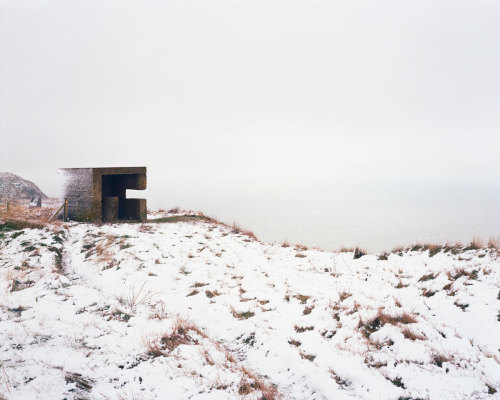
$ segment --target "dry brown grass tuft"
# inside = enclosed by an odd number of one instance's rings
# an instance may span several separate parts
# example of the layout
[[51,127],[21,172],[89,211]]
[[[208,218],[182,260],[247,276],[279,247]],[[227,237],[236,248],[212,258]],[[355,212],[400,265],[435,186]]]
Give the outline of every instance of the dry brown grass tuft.
[[279,399],[279,395],[277,390],[275,386],[267,383],[262,379],[252,372],[243,366],[238,367],[238,368],[242,376],[238,385],[238,393],[241,395],[247,395],[255,391],[260,391],[262,396],[261,399],[264,400],[274,400]]
[[306,304],[307,300],[311,297],[309,296],[298,294],[297,294],[293,296],[294,298],[298,299],[301,303],[302,304]]
[[337,252],[342,253],[348,253],[353,252],[356,250],[353,248],[351,248],[343,246],[339,249],[339,251]]
[[154,225],[142,223],[139,227],[139,232],[146,233],[154,233],[155,230],[153,226]]
[[398,247],[393,248],[391,252],[393,254],[397,254],[401,256],[405,250],[405,248],[401,246],[396,246]]
[[316,355],[308,354],[304,352],[300,351],[299,353],[301,357],[302,358],[307,360],[311,362],[313,362],[316,357]]
[[303,311],[303,315],[309,315],[312,311],[314,309],[314,305],[312,305],[308,307],[306,306]]
[[29,201],[22,200],[14,202],[9,201],[9,213],[6,209],[6,201],[2,199],[2,204],[0,204],[0,220],[5,222],[10,221],[19,224],[25,224],[25,228],[46,228],[52,230],[60,229],[62,222],[56,219],[51,220],[51,218],[60,205],[52,200],[46,201],[45,206],[40,208],[36,207],[32,208],[29,207]]
[[235,234],[239,234],[244,235],[248,237],[253,240],[258,241],[258,240],[256,236],[252,231],[243,229],[235,223],[233,223],[233,225],[231,227],[231,233]]
[[212,366],[215,365],[215,362],[208,351],[205,349],[200,349],[200,351],[202,355],[207,363],[207,364]]
[[382,323],[389,323],[393,325],[395,325],[399,323],[403,324],[407,324],[416,323],[417,321],[416,317],[406,312],[404,312],[401,314],[396,316],[380,312],[379,317]]
[[402,332],[404,337],[412,341],[419,340],[426,340],[427,338],[425,335],[414,331],[414,330],[407,326],[406,326],[400,331]]
[[333,371],[330,367],[329,371],[332,377],[340,387],[345,388],[351,385],[351,382],[343,379],[338,376],[335,371]]
[[450,280],[455,281],[461,277],[464,276],[470,279],[477,279],[478,277],[479,270],[475,270],[469,271],[462,267],[458,268],[455,268],[455,269],[448,272],[447,275]]
[[343,292],[339,294],[339,297],[340,301],[344,301],[345,300],[351,296],[352,296],[352,294],[348,292],[344,291]]
[[168,313],[166,309],[166,304],[162,301],[160,300],[153,304],[152,305],[152,311],[150,315],[149,314],[149,319],[155,319],[162,320],[168,317]]
[[438,352],[436,352],[432,354],[432,357],[431,357],[434,364],[441,368],[445,362],[449,362],[453,360],[453,357],[447,354],[442,353]]
[[[106,235],[105,238],[98,243],[95,248],[96,258],[97,262],[107,264],[107,268],[110,268],[116,265],[117,263],[113,256],[113,253],[110,247],[115,242],[115,238],[111,235]],[[121,240],[124,241],[124,239]]]
[[216,290],[212,291],[206,290],[205,293],[208,298],[212,298],[220,295],[220,293]]
[[394,287],[398,289],[404,288],[410,286],[407,284],[403,284],[401,280],[399,281],[397,286]]
[[432,273],[425,275],[423,275],[419,280],[419,282],[423,282],[435,279],[436,277],[437,276]]
[[175,323],[170,333],[163,334],[158,337],[149,338],[145,340],[145,344],[147,351],[145,353],[153,357],[166,356],[172,351],[180,345],[187,344],[198,344],[198,340],[194,337],[193,333],[203,338],[206,338],[205,333],[201,331],[198,327],[191,322],[180,318],[178,318]]
[[138,290],[135,289],[135,287],[131,287],[128,293],[123,297],[118,300],[127,306],[131,309],[135,309],[139,305],[145,305],[150,304],[154,301],[158,294],[149,289],[145,288],[146,281],[145,280]]
[[361,247],[356,246],[356,249],[355,247],[353,258],[356,259],[360,258],[366,255],[367,254],[366,250],[359,248]]
[[395,315],[383,312],[383,310],[379,308],[377,315],[373,318],[367,321],[364,321],[360,318],[358,326],[358,329],[362,331],[365,337],[369,337],[372,333],[376,331],[386,324],[396,325],[401,324],[405,325],[410,324],[418,322],[417,321],[416,317],[406,312],[399,314]]
[[484,247],[484,243],[483,242],[480,238],[475,236],[467,247],[464,249],[465,251],[470,250],[478,250]]
[[311,331],[314,330],[314,326],[302,327],[300,327],[296,325],[295,324],[294,328],[297,333],[302,333],[307,331]]
[[497,251],[500,251],[500,237],[490,237],[489,241],[488,242],[488,247]]
[[428,244],[426,249],[427,250],[429,251],[429,256],[432,257],[437,254],[442,250],[443,250],[443,246],[434,244]]
[[232,306],[231,308],[232,316],[238,319],[243,320],[253,317],[255,314],[254,312],[250,311],[240,312],[236,311]]

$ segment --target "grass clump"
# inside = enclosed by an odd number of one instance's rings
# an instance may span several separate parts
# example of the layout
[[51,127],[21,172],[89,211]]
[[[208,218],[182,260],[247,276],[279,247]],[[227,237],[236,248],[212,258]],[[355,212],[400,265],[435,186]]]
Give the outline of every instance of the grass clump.
[[469,272],[465,268],[461,267],[463,268],[457,268],[453,270],[448,272],[447,275],[449,279],[454,281],[458,279],[463,276],[473,280],[477,280],[479,274],[479,270],[473,270]]
[[196,326],[194,324],[182,319],[178,319],[175,323],[171,331],[158,337],[146,340],[146,354],[153,357],[166,356],[180,345],[187,344],[199,344],[197,337],[206,338],[206,335]]
[[433,273],[429,273],[431,274],[423,275],[419,280],[419,282],[423,282],[431,280],[436,278],[436,274],[435,276]]
[[314,309],[314,305],[310,305],[312,306],[307,307],[307,305],[303,311],[303,315],[309,315],[312,311]]
[[205,293],[208,298],[212,298],[220,295],[220,293],[216,290],[212,291],[206,290]]
[[49,249],[48,250],[54,253],[55,263],[57,270],[62,271],[63,263],[63,251],[61,248],[53,246],[51,246],[47,248]]
[[306,304],[307,300],[311,297],[309,296],[299,294],[297,294],[293,296],[293,297],[300,301],[301,304]]
[[474,237],[472,241],[470,242],[468,246],[463,249],[463,251],[478,250],[482,248],[483,247],[483,243],[482,242],[479,238],[475,237]]
[[31,222],[19,219],[7,219],[2,223],[0,223],[0,232],[6,232],[17,231],[27,229],[43,229],[44,225]]
[[340,292],[339,297],[340,301],[344,301],[345,300],[351,296],[352,296],[352,294],[348,292],[345,291],[341,293]]
[[276,400],[280,397],[276,388],[274,385],[265,383],[262,379],[255,374],[244,367],[240,367],[239,369],[242,376],[238,385],[238,395],[246,396],[250,394],[255,391],[260,391],[261,393],[260,400]]
[[356,250],[353,248],[351,248],[343,246],[339,249],[340,254],[341,253],[347,253],[352,252],[352,253]]
[[452,357],[443,353],[437,353],[437,352],[433,354],[431,358],[432,358],[433,364],[437,365],[438,367],[442,368],[443,364],[452,360]]
[[465,312],[466,310],[469,306],[469,304],[464,303],[460,303],[457,299],[453,304],[459,308],[463,311]]
[[77,373],[73,373],[67,372],[65,376],[65,379],[66,383],[74,383],[77,389],[79,389],[86,392],[90,392],[92,389],[94,382],[94,381],[89,378],[83,377],[81,374]]
[[356,246],[353,257],[354,259],[358,259],[367,254],[366,250],[359,248],[361,247]]
[[301,351],[300,354],[301,358],[305,359],[311,362],[313,362],[316,357],[315,355],[307,354]]
[[486,384],[488,390],[488,394],[492,395],[498,392],[497,391],[493,386],[492,386],[488,384]]
[[414,330],[407,326],[405,326],[401,331],[404,337],[412,341],[418,340],[422,341],[427,339],[426,336],[420,333],[415,332]]
[[239,312],[235,310],[235,309],[231,307],[231,311],[233,316],[234,317],[241,320],[245,320],[250,318],[254,316],[255,314],[255,313],[251,311]]
[[443,251],[443,246],[432,244],[430,244],[425,246],[425,250],[428,250],[429,252],[429,257],[432,257],[439,253],[442,249]]
[[314,330],[314,326],[302,327],[300,327],[296,325],[295,324],[294,328],[297,333],[302,333],[307,331],[311,331]]
[[397,387],[404,389],[406,388],[403,382],[401,377],[397,377],[394,379],[389,379],[392,383],[394,385]]
[[417,321],[416,317],[406,312],[399,314],[395,315],[383,312],[380,308],[376,316],[370,320],[365,322],[360,319],[358,326],[358,328],[364,333],[365,337],[369,337],[373,333],[379,329],[386,324],[397,325],[406,325],[418,322]]

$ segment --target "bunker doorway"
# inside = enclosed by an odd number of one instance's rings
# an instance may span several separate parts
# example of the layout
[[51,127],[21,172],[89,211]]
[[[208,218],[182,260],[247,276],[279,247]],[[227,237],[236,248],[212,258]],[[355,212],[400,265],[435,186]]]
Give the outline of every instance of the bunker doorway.
[[108,175],[102,175],[102,221],[130,220],[141,220],[145,219],[145,200],[141,199],[130,199],[126,198],[126,189],[139,189],[140,183],[140,176],[136,174],[110,174]]

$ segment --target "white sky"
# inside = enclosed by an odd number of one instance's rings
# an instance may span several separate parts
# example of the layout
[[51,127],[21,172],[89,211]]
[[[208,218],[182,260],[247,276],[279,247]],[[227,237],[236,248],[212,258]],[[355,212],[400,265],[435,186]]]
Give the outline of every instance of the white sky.
[[158,185],[188,185],[204,182],[359,181],[426,180],[500,182],[500,1],[488,0],[420,0],[416,1],[298,0],[61,1],[0,1],[0,171],[13,172],[34,181],[49,194],[58,194],[57,167],[147,165],[150,179]]

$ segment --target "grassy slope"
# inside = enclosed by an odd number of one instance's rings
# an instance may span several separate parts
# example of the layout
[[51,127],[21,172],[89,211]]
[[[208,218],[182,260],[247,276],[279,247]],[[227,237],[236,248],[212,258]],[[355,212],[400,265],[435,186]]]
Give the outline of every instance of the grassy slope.
[[0,392],[5,398],[238,398],[277,397],[274,387],[286,398],[388,398],[493,398],[500,389],[499,349],[500,321],[499,264],[496,251],[485,249],[454,251],[419,250],[388,255],[386,261],[372,254],[353,260],[353,253],[332,253],[259,243],[234,229],[208,220],[193,222],[180,217],[172,224],[159,223],[108,225],[75,224],[54,232],[44,229],[9,230],[1,233],[0,256],[1,291],[0,316],[1,349],[3,356]]

